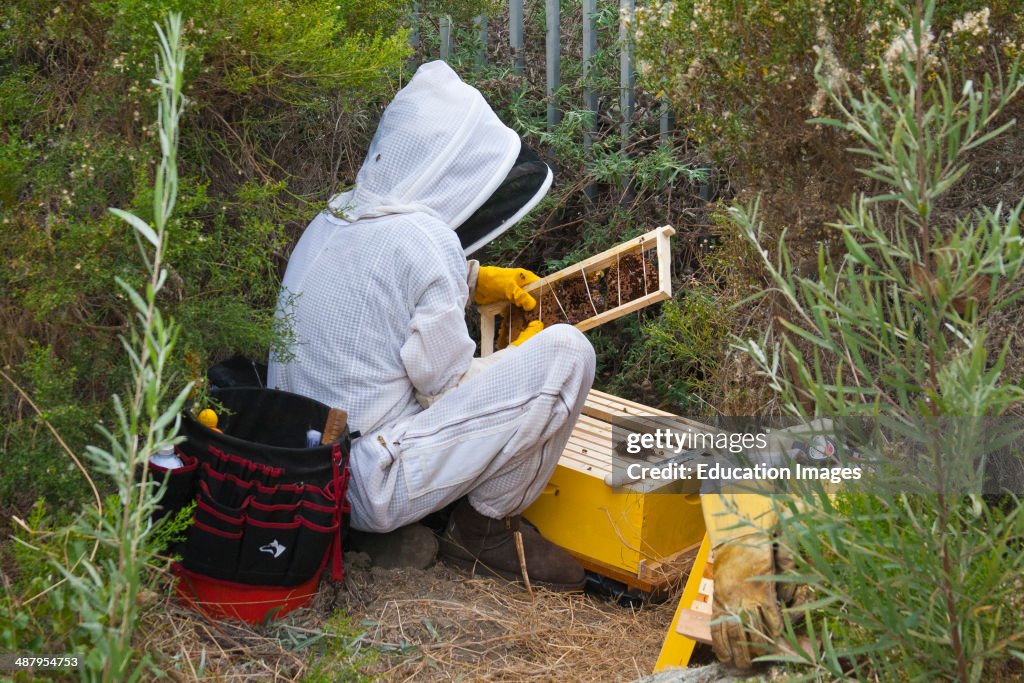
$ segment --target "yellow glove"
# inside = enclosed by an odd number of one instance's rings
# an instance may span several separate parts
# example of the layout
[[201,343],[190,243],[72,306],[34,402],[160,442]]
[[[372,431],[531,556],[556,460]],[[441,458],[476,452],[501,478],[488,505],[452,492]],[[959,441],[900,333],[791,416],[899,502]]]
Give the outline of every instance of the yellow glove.
[[[783,619],[774,581],[751,580],[755,577],[775,574],[773,544],[768,538],[757,533],[740,539],[736,539],[716,548],[714,552],[714,584],[711,632],[714,652],[719,660],[744,669],[752,666],[752,659],[772,651],[770,644],[783,630]],[[725,619],[722,624],[713,622],[720,619]]]
[[532,310],[536,305],[536,300],[521,287],[541,279],[537,275],[528,270],[520,268],[505,268],[493,266],[480,266],[478,275],[476,287],[473,297],[475,304],[482,305],[505,301],[511,302],[526,311]]
[[[756,533],[740,539],[736,539],[714,549],[714,587],[712,611],[712,622],[724,618],[724,622],[711,626],[713,649],[719,660],[741,668],[749,668],[754,658],[776,650],[774,643],[781,634],[784,627],[782,608],[795,608],[811,599],[812,592],[809,586],[792,582],[778,582],[755,578],[790,573],[795,567],[794,558],[762,534]],[[791,615],[793,623],[799,622],[803,616],[799,613]]]
[[543,323],[539,320],[534,320],[529,322],[526,328],[519,334],[515,340],[511,342],[511,346],[519,346],[544,328]]

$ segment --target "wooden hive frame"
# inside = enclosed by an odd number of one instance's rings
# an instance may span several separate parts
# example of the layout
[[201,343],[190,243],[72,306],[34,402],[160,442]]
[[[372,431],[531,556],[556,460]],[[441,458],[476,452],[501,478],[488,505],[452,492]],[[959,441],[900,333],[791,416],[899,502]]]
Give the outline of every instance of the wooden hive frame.
[[[662,226],[550,275],[526,286],[524,290],[534,295],[542,305],[542,298],[546,291],[554,294],[557,301],[555,284],[572,277],[582,277],[584,282],[589,282],[590,278],[606,272],[613,267],[617,268],[623,257],[631,255],[640,255],[643,259],[649,251],[656,250],[656,264],[657,282],[648,286],[645,263],[643,271],[645,294],[626,301],[621,301],[621,283],[615,306],[599,312],[594,305],[594,315],[574,324],[579,330],[585,331],[654,303],[671,298],[671,259],[669,238],[676,232],[672,226]],[[498,316],[511,314],[512,304],[501,302],[479,307],[481,334],[481,357],[493,353]],[[544,312],[536,309],[532,313],[536,317]],[[622,270],[616,270],[620,279]]]
[[[669,420],[674,423],[691,427],[696,431],[712,434],[726,433],[722,430],[695,420],[679,416],[672,413],[642,404],[594,389],[591,390],[586,398],[582,413],[612,425],[638,432],[645,432],[652,428],[664,427]],[[611,439],[611,431],[606,435]]]

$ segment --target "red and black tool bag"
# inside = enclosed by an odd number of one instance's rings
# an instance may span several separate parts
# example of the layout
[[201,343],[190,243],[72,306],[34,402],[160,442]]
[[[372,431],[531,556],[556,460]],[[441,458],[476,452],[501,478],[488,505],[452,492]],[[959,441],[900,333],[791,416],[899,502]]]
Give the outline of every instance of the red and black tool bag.
[[[304,588],[303,597],[309,598],[324,567],[330,562],[334,580],[342,579],[341,542],[347,522],[350,436],[342,413],[314,400],[291,393],[255,387],[213,389],[210,396],[220,404],[218,430],[208,428],[186,414],[183,419],[183,432],[187,440],[177,447],[185,467],[171,471],[154,468],[154,476],[170,477],[162,505],[168,513],[194,499],[196,507],[186,541],[178,549],[183,559],[174,569],[181,582],[211,612],[258,622],[276,610],[279,615],[295,606],[296,587]],[[307,432],[312,429],[328,435],[329,443],[307,447]],[[236,602],[239,594],[246,605],[225,610],[221,603]],[[210,602],[221,607],[209,609]]]

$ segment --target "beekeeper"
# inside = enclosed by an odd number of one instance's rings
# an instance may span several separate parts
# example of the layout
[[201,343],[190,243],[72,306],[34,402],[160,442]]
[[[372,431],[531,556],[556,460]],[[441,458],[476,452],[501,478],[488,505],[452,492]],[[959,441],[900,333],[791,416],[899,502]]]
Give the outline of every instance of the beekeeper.
[[466,304],[509,300],[529,311],[537,302],[521,288],[538,277],[522,269],[483,267],[465,258],[505,231],[541,200],[551,184],[551,172],[496,115],[478,91],[465,83],[441,60],[423,65],[385,110],[352,190],[336,196],[307,228],[290,256],[277,312],[295,335],[289,355],[270,358],[269,385],[348,410],[350,428],[362,433],[352,446],[350,495],[352,528],[372,532],[394,531],[458,500],[440,544],[442,556],[461,565],[515,579],[521,576],[515,533],[517,529],[529,580],[554,589],[581,589],[585,572],[571,556],[519,521],[519,515],[538,497],[551,476],[592,384],[595,364],[593,346],[571,325],[530,326],[511,347],[479,362],[464,318]]

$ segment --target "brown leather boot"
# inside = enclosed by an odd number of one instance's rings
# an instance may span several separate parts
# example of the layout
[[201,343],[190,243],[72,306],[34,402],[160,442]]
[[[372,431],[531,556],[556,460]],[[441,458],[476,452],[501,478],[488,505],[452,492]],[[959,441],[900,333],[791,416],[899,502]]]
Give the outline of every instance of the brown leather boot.
[[464,498],[453,511],[446,530],[440,541],[440,556],[447,561],[471,570],[502,577],[514,581],[523,581],[520,562],[513,533],[517,525],[521,532],[527,573],[530,583],[556,591],[581,591],[585,583],[585,572],[582,566],[566,551],[543,538],[535,528],[528,524],[519,522],[519,516],[500,520],[487,517],[474,510]]

